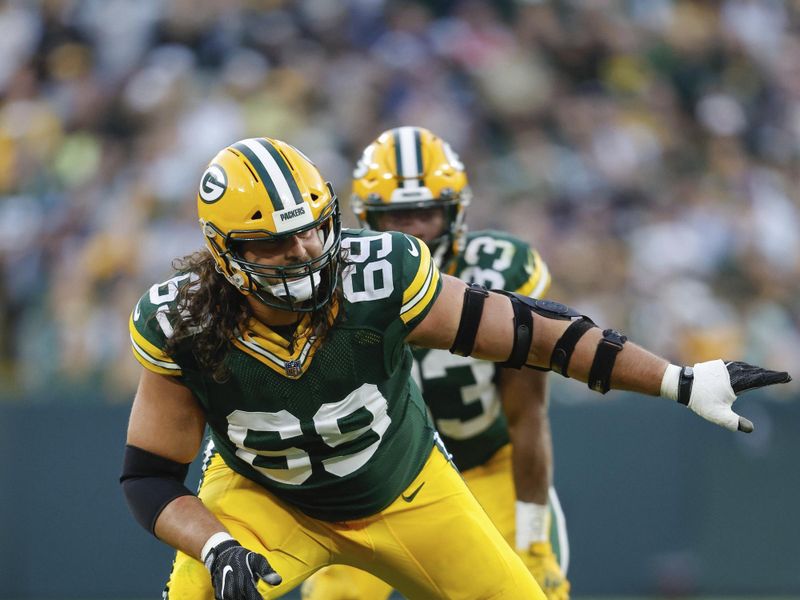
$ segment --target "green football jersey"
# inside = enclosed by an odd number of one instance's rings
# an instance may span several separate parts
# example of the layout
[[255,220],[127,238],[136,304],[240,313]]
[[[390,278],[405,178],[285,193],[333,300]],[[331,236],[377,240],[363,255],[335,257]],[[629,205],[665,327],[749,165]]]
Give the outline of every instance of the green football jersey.
[[[446,351],[414,348],[414,376],[420,386],[437,428],[456,465],[463,471],[484,463],[501,447],[509,442],[506,420],[502,408],[497,386],[499,368],[493,363],[452,354]],[[535,297],[543,297],[550,285],[550,276],[546,265],[535,251],[525,243],[509,235],[493,231],[479,231],[468,234],[464,251],[450,261],[442,270],[469,283],[476,283],[491,289],[504,289]]]
[[174,305],[179,286],[191,284],[192,278],[185,272],[151,288],[136,305],[129,324],[134,354],[143,366],[155,372],[176,377],[191,390],[204,409],[216,448],[231,468],[312,517],[332,521],[360,518],[379,512],[397,498],[420,471],[433,445],[434,431],[419,390],[410,375],[413,359],[404,337],[426,316],[441,288],[439,273],[424,243],[403,234],[344,229],[342,243],[348,263],[342,270],[343,303],[336,305],[338,320],[320,343],[312,337],[292,346],[272,329],[253,320],[233,342],[234,347],[225,360],[231,377],[221,384],[193,363],[190,343],[170,357],[161,349],[173,330],[166,311]]

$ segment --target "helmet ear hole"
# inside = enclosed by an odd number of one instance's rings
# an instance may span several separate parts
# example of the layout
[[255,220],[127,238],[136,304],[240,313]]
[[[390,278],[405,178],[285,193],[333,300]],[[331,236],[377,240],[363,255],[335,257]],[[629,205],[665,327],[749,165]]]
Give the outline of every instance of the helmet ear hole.
[[258,211],[257,211],[251,216],[251,220],[257,220],[262,219],[262,214],[260,210]]

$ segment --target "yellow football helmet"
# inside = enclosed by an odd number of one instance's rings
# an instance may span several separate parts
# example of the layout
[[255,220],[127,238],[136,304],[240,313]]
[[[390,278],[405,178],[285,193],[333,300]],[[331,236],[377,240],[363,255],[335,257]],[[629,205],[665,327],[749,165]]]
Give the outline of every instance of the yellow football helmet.
[[440,207],[444,209],[446,226],[439,237],[428,244],[439,266],[462,250],[466,229],[464,222],[464,210],[471,200],[471,193],[463,164],[448,143],[425,128],[405,126],[385,131],[365,149],[353,173],[352,207],[362,226],[377,230],[376,214],[385,211]]
[[[197,198],[198,215],[207,246],[216,262],[218,271],[243,293],[252,295],[268,306],[300,312],[314,311],[325,305],[332,296],[338,282],[338,266],[341,238],[341,222],[337,198],[329,182],[325,181],[315,165],[301,152],[285,142],[268,138],[253,138],[239,141],[219,152],[202,175]],[[312,260],[290,265],[267,265],[245,261],[240,251],[242,241],[275,240],[310,230],[316,228],[323,248],[322,254]]]

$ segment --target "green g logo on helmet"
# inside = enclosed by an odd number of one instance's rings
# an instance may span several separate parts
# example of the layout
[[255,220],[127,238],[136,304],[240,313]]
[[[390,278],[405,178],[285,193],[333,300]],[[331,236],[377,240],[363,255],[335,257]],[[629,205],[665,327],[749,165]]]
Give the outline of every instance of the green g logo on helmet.
[[220,165],[212,164],[206,170],[202,176],[199,191],[199,196],[202,201],[209,204],[216,202],[223,196],[227,188],[228,181],[226,172]]

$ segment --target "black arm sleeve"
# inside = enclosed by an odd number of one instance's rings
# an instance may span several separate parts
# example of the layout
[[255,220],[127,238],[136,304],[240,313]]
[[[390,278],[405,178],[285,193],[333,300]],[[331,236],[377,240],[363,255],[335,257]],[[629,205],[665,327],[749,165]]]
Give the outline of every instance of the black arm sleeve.
[[154,531],[156,520],[164,508],[173,500],[181,496],[194,494],[183,483],[187,475],[190,463],[182,464],[131,445],[126,445],[120,482],[129,508],[136,520],[146,529],[155,535]]

